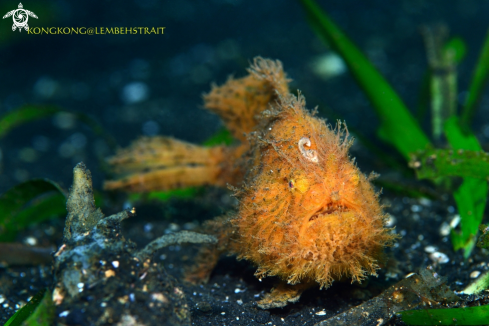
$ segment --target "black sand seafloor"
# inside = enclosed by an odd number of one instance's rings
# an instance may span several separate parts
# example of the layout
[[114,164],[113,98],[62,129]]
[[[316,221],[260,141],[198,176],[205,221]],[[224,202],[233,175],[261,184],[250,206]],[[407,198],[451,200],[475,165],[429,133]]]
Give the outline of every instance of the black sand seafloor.
[[[310,109],[318,105],[319,116],[335,121],[334,111],[353,129],[357,129],[387,151],[394,151],[376,138],[378,121],[366,97],[354,82],[344,65],[314,34],[298,1],[244,1],[240,0],[176,1],[94,1],[74,2],[50,0],[42,2],[23,2],[24,8],[34,11],[39,19],[28,18],[30,26],[81,27],[165,27],[163,35],[35,35],[13,31],[11,19],[0,20],[0,116],[28,104],[57,107],[85,113],[95,119],[119,146],[126,146],[139,136],[166,135],[194,143],[202,143],[223,127],[216,116],[202,109],[202,93],[209,91],[211,83],[223,83],[229,75],[242,76],[252,57],[261,56],[281,60],[292,82],[291,89],[303,91]],[[255,303],[275,285],[276,279],[268,278],[261,282],[254,277],[255,267],[234,257],[222,257],[206,285],[189,285],[182,282],[183,272],[192,265],[200,244],[171,245],[157,251],[148,267],[137,264],[128,257],[158,237],[180,231],[196,231],[204,221],[233,210],[237,202],[226,189],[207,188],[199,191],[194,198],[135,202],[122,193],[105,193],[100,189],[108,171],[103,159],[113,154],[112,145],[73,115],[63,113],[14,128],[0,140],[0,193],[21,182],[38,177],[52,179],[68,190],[73,182],[73,167],[82,160],[91,172],[94,191],[103,197],[102,211],[108,216],[136,206],[136,213],[113,227],[121,233],[110,234],[129,246],[98,265],[101,273],[115,273],[110,279],[111,296],[100,301],[96,286],[87,290],[83,303],[73,307],[65,306],[56,310],[56,322],[65,325],[90,325],[96,322],[89,316],[103,316],[105,324],[111,324],[112,316],[127,316],[120,325],[137,325],[131,314],[145,315],[146,325],[160,325],[156,317],[157,304],[174,300],[173,325],[336,325],[349,324],[343,313],[375,297],[413,272],[425,275],[424,281],[460,291],[488,270],[486,250],[476,248],[468,260],[461,253],[453,251],[449,231],[458,214],[452,197],[436,190],[428,183],[410,180],[388,167],[357,140],[350,153],[365,174],[375,170],[385,182],[424,189],[429,198],[411,198],[405,193],[385,188],[380,198],[390,216],[389,223],[402,238],[386,251],[387,260],[377,277],[370,277],[365,283],[335,282],[329,289],[314,288],[306,291],[298,302],[281,309],[261,310]],[[427,67],[426,53],[419,30],[422,25],[444,23],[451,34],[462,37],[467,45],[466,59],[458,66],[459,100],[463,101],[472,70],[489,25],[489,3],[480,1],[364,1],[317,1],[386,77],[410,108],[416,108],[421,82]],[[0,324],[4,323],[42,288],[51,287],[58,267],[46,265],[0,266]],[[64,219],[54,219],[28,228],[17,235],[17,242],[60,248],[63,238]],[[484,150],[489,151],[489,96],[485,92],[472,127]],[[405,325],[397,315],[386,321],[374,313],[365,325]],[[0,8],[5,13],[19,6],[16,1],[3,1]],[[157,295],[148,296],[145,285],[158,283],[161,288]],[[487,298],[464,298],[468,302],[484,304]],[[162,313],[161,324],[169,325],[168,316]],[[416,289],[414,297],[418,302],[422,296]]]

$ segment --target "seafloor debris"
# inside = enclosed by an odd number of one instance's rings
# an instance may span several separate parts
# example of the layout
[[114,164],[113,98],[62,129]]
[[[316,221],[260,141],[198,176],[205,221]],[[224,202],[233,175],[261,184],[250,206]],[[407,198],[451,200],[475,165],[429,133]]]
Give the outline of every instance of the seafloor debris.
[[[280,62],[257,57],[249,70],[249,75],[239,79],[230,79],[221,87],[214,86],[204,98],[206,108],[220,115],[232,135],[241,142],[238,146],[206,149],[165,138],[147,138],[138,141],[128,149],[121,151],[109,161],[115,170],[127,174],[118,180],[106,182],[106,188],[139,191],[170,188],[196,184],[195,180],[204,184],[222,185],[231,184],[239,201],[238,212],[227,219],[217,218],[206,230],[219,238],[218,250],[237,255],[239,259],[247,259],[257,266],[256,277],[277,276],[285,283],[279,285],[258,304],[263,308],[284,307],[287,303],[297,301],[305,289],[316,284],[326,288],[335,280],[347,278],[360,282],[369,275],[375,275],[383,258],[383,249],[398,238],[385,226],[387,219],[370,182],[371,178],[362,174],[347,154],[351,144],[346,127],[341,122],[333,129],[306,109],[304,96],[289,93],[288,80]],[[220,255],[206,250],[202,254],[208,258],[198,259],[198,266],[186,279],[205,279]]]
[[54,273],[55,277],[53,297],[60,324],[104,325],[109,324],[130,325],[190,325],[189,312],[183,291],[175,285],[175,281],[157,264],[151,261],[152,252],[169,244],[184,242],[214,243],[218,240],[211,236],[189,232],[166,235],[154,241],[144,249],[137,251],[134,243],[124,238],[121,233],[121,221],[133,215],[135,211],[124,211],[106,218],[101,211],[95,207],[92,191],[92,182],[90,173],[82,162],[74,168],[74,180],[67,203],[68,214],[65,226],[63,244],[54,255]]
[[477,247],[486,249],[489,248],[489,226],[482,224],[480,226],[479,224],[479,229],[482,233],[479,237],[477,243],[476,242]]
[[414,274],[409,275],[404,279],[390,287],[378,296],[341,314],[335,316],[325,320],[314,326],[338,326],[349,325],[378,326],[387,324],[392,317],[398,312],[413,309],[421,305],[431,308],[438,308],[461,299],[453,293],[445,283],[445,279],[436,274],[432,274],[429,270],[421,270],[420,275]]

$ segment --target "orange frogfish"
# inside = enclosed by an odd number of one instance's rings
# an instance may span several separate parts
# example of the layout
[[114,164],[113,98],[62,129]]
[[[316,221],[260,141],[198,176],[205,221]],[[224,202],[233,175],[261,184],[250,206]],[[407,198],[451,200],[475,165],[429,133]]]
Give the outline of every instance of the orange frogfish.
[[221,252],[236,254],[239,259],[245,259],[257,266],[256,276],[260,279],[267,276],[276,276],[283,281],[258,303],[261,308],[282,307],[299,299],[303,290],[315,284],[327,288],[334,280],[349,279],[360,282],[369,275],[375,275],[382,261],[384,247],[391,245],[398,238],[385,226],[386,218],[369,178],[361,173],[347,153],[351,144],[346,127],[339,121],[334,129],[306,109],[304,97],[299,93],[298,97],[289,92],[287,78],[280,61],[256,58],[248,70],[249,75],[239,79],[230,79],[221,87],[214,86],[209,94],[204,95],[205,107],[221,116],[227,128],[241,144],[233,146],[202,147],[166,137],[142,138],[127,149],[122,150],[109,160],[115,171],[122,175],[119,179],[106,182],[104,188],[131,191],[148,191],[207,184],[220,186],[231,185],[239,202],[236,213],[207,222],[206,231],[215,233],[221,241],[216,250],[203,250],[198,266],[188,278],[207,277]]

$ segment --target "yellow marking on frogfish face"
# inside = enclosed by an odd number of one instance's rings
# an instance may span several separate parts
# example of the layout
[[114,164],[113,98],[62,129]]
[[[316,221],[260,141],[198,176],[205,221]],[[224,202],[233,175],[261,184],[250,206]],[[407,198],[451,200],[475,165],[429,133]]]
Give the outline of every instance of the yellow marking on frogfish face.
[[304,193],[309,189],[309,181],[305,178],[300,179],[296,180],[296,188],[299,192]]
[[301,193],[302,194],[309,190],[310,186],[309,180],[306,178],[303,172],[295,172],[292,177],[288,181],[289,190],[293,192],[297,191]]
[[360,177],[358,173],[359,172],[354,172],[351,177],[350,179],[351,183],[355,186],[358,185]]

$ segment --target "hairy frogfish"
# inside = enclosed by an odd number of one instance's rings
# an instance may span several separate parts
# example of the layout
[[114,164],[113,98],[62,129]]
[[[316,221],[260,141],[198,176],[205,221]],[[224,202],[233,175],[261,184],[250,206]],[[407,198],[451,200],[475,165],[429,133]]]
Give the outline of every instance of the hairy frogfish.
[[209,275],[220,254],[225,252],[247,260],[257,266],[256,276],[260,279],[267,276],[277,276],[282,282],[258,303],[261,308],[283,307],[289,302],[296,302],[305,289],[315,284],[327,288],[334,280],[349,279],[360,282],[369,275],[375,275],[383,258],[383,248],[393,244],[397,237],[385,225],[386,217],[368,176],[362,174],[347,153],[351,144],[345,124],[338,122],[334,129],[305,108],[305,99],[300,93],[296,96],[289,92],[288,80],[280,62],[258,57],[248,70],[248,76],[238,79],[230,79],[220,87],[215,86],[204,97],[205,107],[220,116],[227,128],[241,144],[233,146],[202,147],[166,137],[143,138],[109,159],[114,171],[122,175],[119,179],[106,182],[104,188],[131,191],[145,191],[207,184],[220,186],[231,185],[239,202],[235,212],[208,222],[203,226],[207,232],[215,234],[219,239],[217,249],[203,249],[196,267],[188,276],[188,280],[205,279]]

